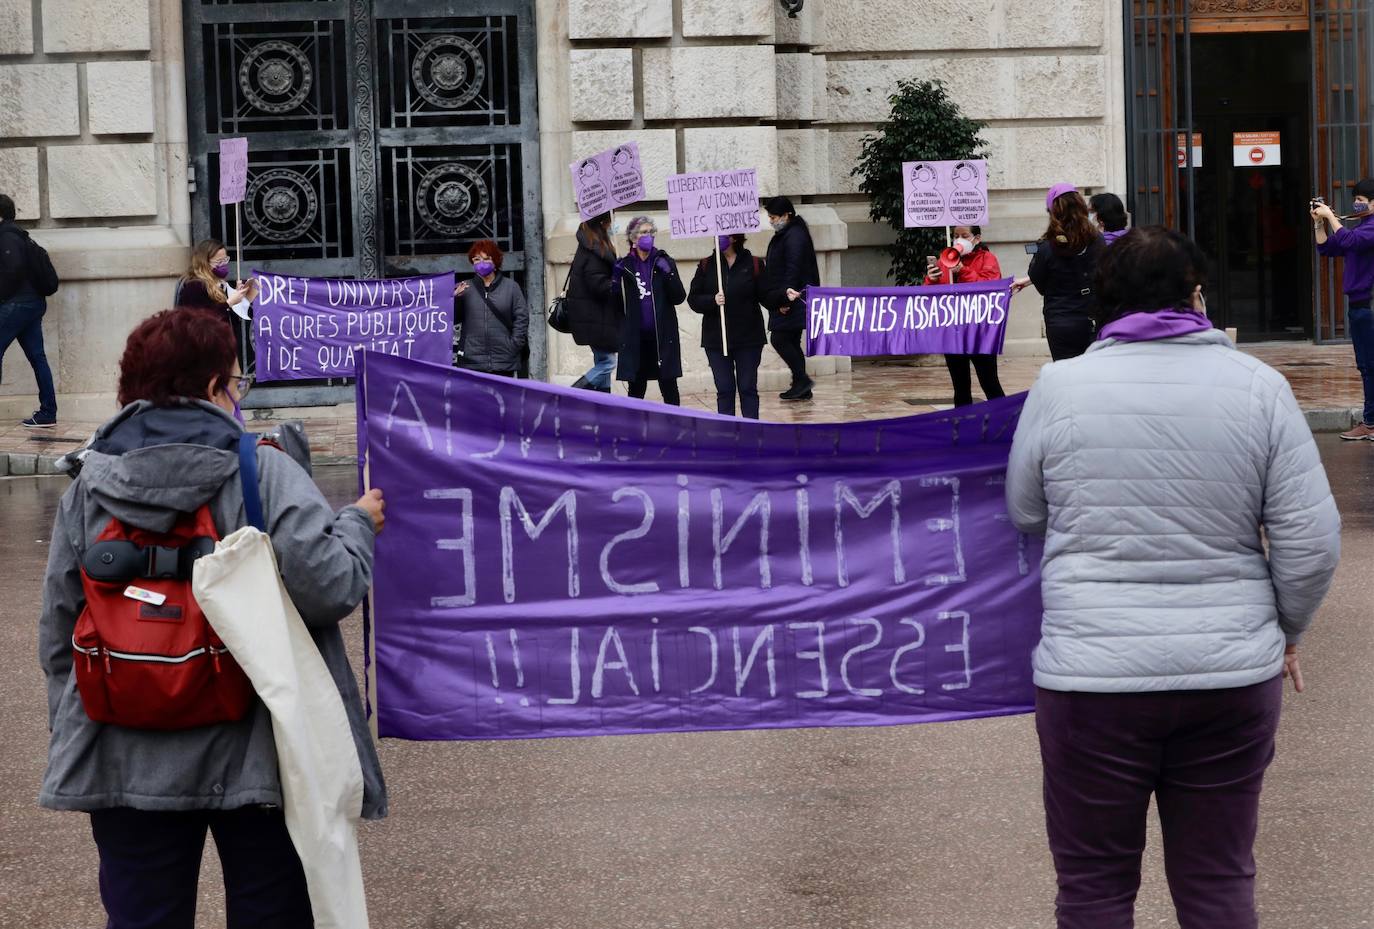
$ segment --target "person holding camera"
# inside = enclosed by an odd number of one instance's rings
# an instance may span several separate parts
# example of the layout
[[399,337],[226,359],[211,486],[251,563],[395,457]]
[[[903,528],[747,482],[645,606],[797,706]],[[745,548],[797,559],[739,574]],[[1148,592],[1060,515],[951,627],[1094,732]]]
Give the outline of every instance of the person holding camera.
[[[927,273],[924,285],[994,281],[1003,277],[996,255],[982,242],[980,225],[953,227],[953,247],[961,256],[958,264],[948,271],[941,270],[937,256],[927,256]],[[944,358],[952,381],[955,407],[973,404],[970,370],[971,364],[986,399],[991,400],[1005,396],[997,371],[997,356],[993,354],[946,354]]]
[[1347,230],[1332,209],[1318,197],[1311,202],[1317,252],[1328,258],[1344,257],[1342,288],[1348,305],[1346,330],[1350,337],[1363,387],[1363,408],[1361,422],[1339,437],[1345,440],[1374,440],[1374,312],[1371,308],[1371,293],[1374,289],[1374,223],[1369,222],[1371,203],[1374,199],[1374,179],[1366,178],[1355,184],[1352,211],[1357,224]]

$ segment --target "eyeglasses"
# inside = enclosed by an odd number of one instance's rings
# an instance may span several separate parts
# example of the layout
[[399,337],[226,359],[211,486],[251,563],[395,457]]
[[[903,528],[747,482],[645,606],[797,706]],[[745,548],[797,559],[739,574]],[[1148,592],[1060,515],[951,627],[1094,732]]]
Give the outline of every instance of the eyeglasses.
[[246,375],[230,375],[229,378],[238,382],[237,386],[239,397],[241,398],[247,395],[251,388],[254,382],[254,376],[250,374]]

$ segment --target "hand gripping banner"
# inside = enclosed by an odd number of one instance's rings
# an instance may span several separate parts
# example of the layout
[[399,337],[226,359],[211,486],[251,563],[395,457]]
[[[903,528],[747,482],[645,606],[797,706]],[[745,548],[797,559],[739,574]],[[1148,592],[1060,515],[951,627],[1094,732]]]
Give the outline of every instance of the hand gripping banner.
[[1008,522],[1003,499],[1006,462],[1022,396],[929,416],[833,425],[774,425],[480,374],[368,352],[358,374],[360,459],[370,484],[385,491],[388,524],[377,539],[368,679],[379,736],[415,739],[496,739],[722,729],[902,724],[1029,712],[1033,704],[1030,654],[1040,635],[1039,540],[1020,535]]

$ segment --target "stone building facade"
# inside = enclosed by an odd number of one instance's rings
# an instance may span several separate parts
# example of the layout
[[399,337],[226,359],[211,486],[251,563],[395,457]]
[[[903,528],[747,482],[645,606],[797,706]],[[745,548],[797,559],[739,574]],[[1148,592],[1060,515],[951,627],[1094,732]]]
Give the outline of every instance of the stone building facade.
[[[985,233],[1008,273],[1021,273],[1027,260],[1022,247],[1044,228],[1043,190],[1062,179],[1092,190],[1123,188],[1126,180],[1121,4],[1110,0],[920,0],[874,0],[862,5],[810,0],[795,19],[770,0],[525,0],[519,27],[537,79],[538,138],[524,149],[538,183],[526,182],[523,197],[537,197],[542,224],[523,279],[540,304],[560,286],[572,253],[577,216],[567,165],[576,158],[629,138],[639,143],[651,197],[673,172],[757,166],[763,194],[788,194],[812,226],[825,282],[880,284],[888,266],[878,249],[891,233],[867,220],[867,205],[849,174],[863,137],[887,112],[886,97],[902,77],[945,79],[968,115],[987,121],[992,163],[992,219]],[[195,204],[216,182],[192,155],[197,127],[188,123],[187,87],[203,93],[188,70],[183,4],[197,16],[229,16],[234,5],[197,0],[0,0],[0,188],[16,197],[21,217],[51,253],[65,285],[51,302],[45,329],[65,412],[108,412],[122,339],[136,321],[167,303],[196,233]],[[313,6],[344,9],[354,38],[359,15],[424,17],[450,15],[451,4],[402,0],[335,0]],[[585,368],[589,353],[540,325],[535,360],[551,379],[568,382]],[[28,414],[33,385],[18,350],[10,352],[0,387],[0,415]],[[1008,351],[1040,348],[1039,304],[1027,293],[1013,307]],[[681,312],[688,387],[709,381],[694,315]],[[686,264],[704,256],[708,239],[666,244]],[[779,385],[783,368],[768,352],[763,385]],[[848,359],[816,359],[819,372],[848,367]],[[663,202],[650,202],[641,210],[664,222]],[[767,232],[750,244],[761,254]]]

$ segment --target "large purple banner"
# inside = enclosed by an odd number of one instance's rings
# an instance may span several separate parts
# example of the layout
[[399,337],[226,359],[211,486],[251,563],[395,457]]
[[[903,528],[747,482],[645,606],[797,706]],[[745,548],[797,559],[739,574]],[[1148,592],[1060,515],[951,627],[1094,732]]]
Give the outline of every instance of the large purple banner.
[[272,381],[353,376],[364,350],[437,363],[450,363],[452,356],[454,274],[375,280],[312,278],[255,271],[260,290],[253,311],[257,380]]
[[1033,702],[1030,654],[1040,634],[1039,543],[1010,526],[1003,501],[1005,469],[1021,396],[941,414],[837,425],[766,424],[366,353],[359,375],[360,453],[369,482],[387,495],[387,526],[377,539],[368,683],[380,736],[414,739],[495,739],[721,729],[900,724],[1029,712]]
[[927,354],[1001,354],[1003,347],[1013,278],[983,282],[910,288],[837,288],[811,287],[806,290],[808,330],[807,354],[814,356],[829,355],[856,356]]

